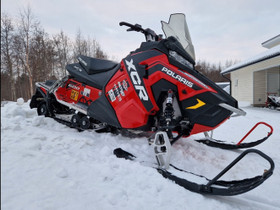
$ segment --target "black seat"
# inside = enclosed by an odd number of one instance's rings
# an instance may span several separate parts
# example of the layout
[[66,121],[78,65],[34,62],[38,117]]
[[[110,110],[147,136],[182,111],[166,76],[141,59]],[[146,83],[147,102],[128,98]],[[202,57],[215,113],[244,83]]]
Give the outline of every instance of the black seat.
[[80,55],[76,58],[78,59],[80,64],[86,71],[89,75],[96,74],[101,72],[108,71],[114,68],[119,64],[117,63],[112,61],[100,59],[90,57],[82,55]]
[[115,65],[113,68],[107,69],[101,71],[95,70],[94,69],[90,71],[99,71],[97,72],[99,73],[95,72],[92,74],[88,74],[88,73],[85,68],[81,67],[83,66],[79,64],[81,63],[75,63],[73,64],[68,64],[66,67],[67,70],[70,74],[72,76],[78,81],[93,87],[97,88],[101,90],[107,83],[109,80],[119,68],[120,66],[120,64]]

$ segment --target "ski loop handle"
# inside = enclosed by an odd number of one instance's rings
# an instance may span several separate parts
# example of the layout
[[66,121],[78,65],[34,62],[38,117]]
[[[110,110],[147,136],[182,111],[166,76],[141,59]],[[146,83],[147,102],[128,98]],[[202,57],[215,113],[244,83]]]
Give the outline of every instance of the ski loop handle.
[[263,175],[262,175],[265,179],[272,175],[273,171],[275,166],[273,160],[268,156],[262,152],[258,150],[254,149],[248,149],[242,153],[234,160],[225,168],[221,171],[218,175],[208,182],[206,186],[209,187],[213,184],[215,184],[218,180],[221,177],[227,172],[243,158],[248,154],[251,153],[255,153],[259,155],[269,162],[270,164],[270,169],[265,171]]
[[262,124],[270,128],[270,132],[268,133],[267,138],[273,133],[273,129],[272,126],[264,122],[258,122],[244,137],[236,144],[239,145],[245,140],[243,139],[245,139],[250,135],[252,131],[256,129],[256,127],[257,127],[261,124]]
[[[224,169],[215,177],[206,184],[199,184],[179,177],[174,175],[168,171],[158,168],[158,172],[164,177],[173,181],[177,184],[186,189],[197,193],[204,194],[214,195],[227,196],[231,196],[241,194],[249,191],[255,188],[263,183],[267,179],[272,175],[275,166],[273,161],[270,157],[258,150],[254,149],[248,149],[242,153]],[[248,178],[241,180],[235,180],[227,181],[217,180],[220,178],[235,165],[243,158],[250,153],[256,153],[262,157],[270,163],[270,168],[261,175],[256,176],[252,178]],[[182,171],[184,170],[176,169]]]
[[[275,166],[273,160],[268,156],[262,152],[258,150],[254,149],[248,149],[242,153],[217,175],[212,180],[207,178],[204,176],[200,175],[178,168],[171,164],[171,166],[176,170],[194,175],[200,177],[204,178],[209,182],[206,184],[199,184],[177,176],[173,174],[167,170],[158,166],[153,165],[150,167],[154,168],[164,177],[175,182],[177,184],[186,189],[196,193],[213,195],[230,196],[241,194],[249,191],[255,188],[263,183],[267,179],[272,175]],[[270,163],[270,167],[267,171],[266,169],[262,175],[256,176],[252,178],[247,178],[242,180],[238,180],[224,181],[219,179],[243,158],[250,153],[255,153],[259,155]],[[117,157],[126,159],[132,161],[138,161],[143,164],[146,161],[139,161],[135,156],[128,152],[121,149],[121,148],[114,149],[114,153]]]
[[[271,136],[273,132],[273,127],[268,124],[264,122],[259,122],[240,140],[237,144],[235,143],[226,143],[225,141],[219,140],[213,138],[208,136],[206,139],[195,140],[195,141],[206,144],[207,145],[213,147],[217,147],[219,148],[232,150],[233,149],[241,149],[250,148],[256,146],[260,144],[266,140]],[[247,143],[243,143],[243,142],[252,132],[252,131],[256,129],[261,123],[269,128],[270,128],[270,132],[266,136],[261,139],[251,142]]]

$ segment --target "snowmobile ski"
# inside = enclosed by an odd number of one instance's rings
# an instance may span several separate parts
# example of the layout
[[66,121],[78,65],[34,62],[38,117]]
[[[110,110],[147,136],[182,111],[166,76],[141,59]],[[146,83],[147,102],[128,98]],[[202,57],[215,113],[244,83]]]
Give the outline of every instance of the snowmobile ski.
[[[165,178],[173,181],[180,186],[186,189],[196,193],[213,195],[227,196],[231,196],[240,194],[245,193],[255,188],[263,183],[267,179],[272,175],[274,168],[274,163],[272,159],[261,151],[254,149],[249,149],[243,152],[217,175],[213,179],[209,179],[202,175],[199,175],[179,168],[171,164],[170,165],[170,169],[193,175],[205,179],[207,183],[205,184],[199,184],[177,176],[168,170],[161,167],[156,164],[150,164],[144,161],[138,160],[136,156],[120,148],[114,149],[114,154],[119,158],[123,158],[132,161],[136,161],[146,166],[148,165],[154,168]],[[270,166],[269,170],[264,170],[263,174],[250,178],[248,178],[241,180],[223,181],[219,179],[231,169],[235,165],[248,154],[254,153],[260,156],[269,162]]]
[[[250,148],[259,145],[271,136],[273,132],[273,130],[272,126],[264,122],[258,122],[237,144],[231,144],[221,140],[217,140],[213,138],[206,133],[205,134],[206,138],[204,139],[194,140],[196,141],[207,145],[212,147],[216,147],[224,149],[230,149],[228,150],[235,149],[241,149]],[[243,143],[243,142],[252,132],[252,131],[256,129],[259,125],[264,125],[269,128],[270,128],[270,132],[268,132],[267,136],[266,136],[261,139],[251,142],[247,143]]]

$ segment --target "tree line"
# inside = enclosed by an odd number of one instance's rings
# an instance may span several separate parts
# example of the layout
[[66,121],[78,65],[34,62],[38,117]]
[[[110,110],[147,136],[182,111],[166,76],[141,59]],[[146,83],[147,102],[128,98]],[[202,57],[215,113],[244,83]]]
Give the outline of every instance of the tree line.
[[223,66],[222,67],[221,63],[217,64],[212,64],[208,62],[201,60],[199,60],[196,62],[195,69],[198,71],[208,78],[214,82],[229,82],[230,76],[231,75],[226,75],[226,79],[225,77],[221,75],[221,71],[226,68],[238,62],[238,61],[227,60]]
[[80,30],[78,30],[75,40],[71,40],[63,31],[54,35],[49,35],[42,27],[39,22],[34,16],[30,8],[29,7],[19,12],[19,18],[15,19],[7,14],[1,12],[1,100],[8,100],[15,101],[17,98],[22,97],[26,100],[30,99],[35,90],[35,83],[39,81],[44,81],[50,79],[59,79],[66,75],[66,64],[75,62],[76,56],[81,54],[93,57],[105,59],[108,57],[99,44],[94,38],[84,38]]
[[[63,31],[53,35],[48,34],[42,27],[31,11],[30,7],[28,7],[19,12],[19,18],[15,19],[7,14],[1,12],[1,100],[9,100],[14,101],[18,98],[21,97],[27,100],[31,98],[35,90],[35,83],[39,81],[45,81],[49,79],[57,79],[61,78],[67,74],[65,67],[66,64],[75,62],[77,55],[82,54],[92,57],[106,59],[108,57],[99,44],[94,38],[84,38],[80,30],[77,32],[75,40],[71,40]],[[216,65],[203,61],[198,61],[196,65],[196,69],[215,82],[228,81],[220,75],[221,65]]]

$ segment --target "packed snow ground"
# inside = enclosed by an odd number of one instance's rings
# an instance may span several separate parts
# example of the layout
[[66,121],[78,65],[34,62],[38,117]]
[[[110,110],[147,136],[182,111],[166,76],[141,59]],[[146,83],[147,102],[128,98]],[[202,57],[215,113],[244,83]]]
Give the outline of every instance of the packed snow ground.
[[[116,158],[112,153],[115,148],[120,147],[147,161],[155,162],[152,150],[145,138],[130,139],[119,135],[105,134],[99,134],[92,131],[79,132],[48,118],[37,116],[36,109],[31,110],[28,103],[5,102],[1,104],[1,210],[75,210],[79,209],[88,210],[115,210],[120,209],[124,210],[151,209],[155,210],[210,209],[228,210],[237,209],[280,209],[280,112],[261,108],[243,107],[247,113],[246,117],[232,118],[216,130],[214,137],[224,139],[231,139],[237,142],[257,121],[264,121],[272,125],[275,133],[264,143],[256,147],[268,155],[274,160],[276,167],[273,175],[259,187],[247,193],[233,197],[213,196],[205,196],[188,191],[164,178],[155,170],[138,163]],[[242,151],[228,151],[210,147],[193,141],[199,135],[179,140],[173,147],[171,162],[175,165],[193,172],[205,175],[209,178],[213,177]],[[224,178],[243,178],[260,174],[268,164],[256,155],[250,155],[230,172],[232,173]],[[253,138],[258,138],[266,134],[268,130],[262,126],[254,133]]]

